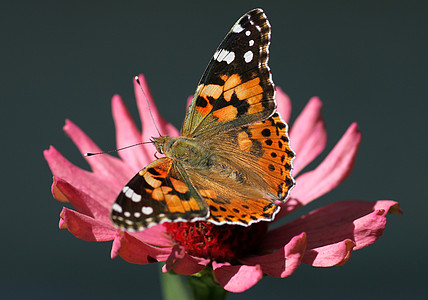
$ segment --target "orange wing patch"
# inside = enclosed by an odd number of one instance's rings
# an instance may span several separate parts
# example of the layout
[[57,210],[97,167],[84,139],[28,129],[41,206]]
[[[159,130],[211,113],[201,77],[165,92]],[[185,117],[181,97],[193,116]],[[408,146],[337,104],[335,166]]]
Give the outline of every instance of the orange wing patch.
[[174,189],[175,190],[180,193],[187,193],[189,190],[186,184],[182,181],[172,178],[170,179]]
[[295,155],[290,146],[287,134],[287,126],[281,119],[277,113],[266,120],[248,127],[250,133],[251,139],[259,141],[261,146],[261,150],[259,153],[258,163],[266,176],[265,180],[271,188],[271,193],[280,200],[284,200],[292,186],[294,186],[294,181],[291,175],[292,165],[291,163]]
[[[260,78],[256,77],[244,82],[239,74],[234,74],[230,76],[226,75],[219,76],[225,83],[222,85],[211,84],[203,86],[200,88],[198,101],[195,109],[203,116],[205,116],[212,112],[212,114],[218,121],[223,123],[232,121],[237,118],[239,112],[238,107],[242,104],[241,101],[245,101],[248,106],[249,106],[246,114],[253,114],[261,112],[265,109],[262,104],[263,94],[263,89],[260,84]],[[223,104],[219,104],[221,100],[224,100]]]
[[242,151],[249,152],[251,147],[253,144],[254,143],[250,140],[248,132],[242,131],[238,133],[237,140],[239,148]]
[[224,122],[231,121],[237,117],[238,112],[237,108],[231,105],[215,110],[213,113],[213,116],[217,118],[219,122]]
[[235,92],[238,99],[242,100],[247,99],[256,95],[260,95],[263,93],[263,89],[260,85],[260,79],[261,78],[257,77],[253,79],[239,85],[235,87]]
[[210,98],[217,100],[221,95],[223,93],[223,89],[222,86],[213,84],[209,84],[202,87],[201,91],[199,96],[203,98],[206,101],[200,101],[196,107],[197,111],[202,115],[204,116],[208,114],[212,111],[213,107],[213,106],[210,101]]
[[215,224],[221,224],[225,223],[230,224],[237,224],[247,226],[251,224],[262,220],[269,221],[273,220],[275,215],[279,208],[273,201],[257,198],[258,199],[241,197],[230,199],[230,203],[219,203],[216,198],[204,197],[205,200],[209,206],[210,210],[210,214],[209,221]]
[[224,90],[227,91],[232,89],[236,87],[242,83],[241,77],[237,74],[234,74],[228,77],[227,75],[225,76],[221,76],[221,78],[225,78],[226,79],[222,79],[225,81],[224,86]]

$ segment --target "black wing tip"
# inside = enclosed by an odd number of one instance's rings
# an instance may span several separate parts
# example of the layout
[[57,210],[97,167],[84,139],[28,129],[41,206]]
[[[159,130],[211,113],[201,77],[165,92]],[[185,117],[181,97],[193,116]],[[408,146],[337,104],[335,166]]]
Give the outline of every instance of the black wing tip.
[[255,8],[251,10],[246,13],[247,14],[251,15],[260,14],[264,13],[264,10],[261,8]]
[[255,20],[259,19],[263,21],[267,20],[267,17],[263,9],[261,8],[255,8],[245,13],[238,21],[239,22],[240,22],[246,17],[248,17],[250,19]]

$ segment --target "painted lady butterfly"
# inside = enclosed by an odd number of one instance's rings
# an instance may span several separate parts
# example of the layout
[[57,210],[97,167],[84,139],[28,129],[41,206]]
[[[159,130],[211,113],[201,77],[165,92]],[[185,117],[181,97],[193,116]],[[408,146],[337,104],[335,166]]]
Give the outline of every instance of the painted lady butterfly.
[[255,9],[242,16],[235,24],[217,49],[199,83],[185,118],[181,137],[163,136],[152,138],[151,142],[156,146],[157,151],[166,156],[156,160],[140,171],[122,190],[112,207],[111,218],[116,226],[126,231],[138,231],[164,222],[197,221],[204,220],[218,225],[231,224],[246,226],[259,221],[272,221],[279,208],[274,201],[284,201],[294,184],[291,174],[294,153],[290,148],[287,133],[287,125],[276,111],[275,90],[268,65],[269,48],[271,32],[269,23],[262,9]]

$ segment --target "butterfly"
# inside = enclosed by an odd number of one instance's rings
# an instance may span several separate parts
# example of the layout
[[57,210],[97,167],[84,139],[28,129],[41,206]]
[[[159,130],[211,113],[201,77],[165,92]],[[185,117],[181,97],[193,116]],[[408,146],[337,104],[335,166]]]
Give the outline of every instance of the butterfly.
[[290,147],[286,124],[276,110],[275,90],[268,64],[271,30],[270,25],[262,9],[254,9],[241,17],[233,26],[213,55],[200,81],[186,114],[180,137],[160,136],[151,139],[158,152],[164,156],[154,161],[137,173],[121,191],[111,210],[111,218],[116,227],[128,231],[139,231],[164,222],[185,222],[206,221],[218,225],[229,224],[247,226],[260,221],[271,221],[279,210],[276,201],[284,201],[294,184],[294,180],[291,174],[294,153]]

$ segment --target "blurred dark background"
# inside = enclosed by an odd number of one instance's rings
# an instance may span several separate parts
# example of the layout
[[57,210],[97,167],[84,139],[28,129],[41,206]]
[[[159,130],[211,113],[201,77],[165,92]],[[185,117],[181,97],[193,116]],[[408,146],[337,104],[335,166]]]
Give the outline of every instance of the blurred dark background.
[[314,298],[335,299],[424,298],[428,293],[426,283],[427,216],[427,108],[426,93],[427,71],[427,1],[280,1],[216,1],[123,1],[79,1],[75,2],[3,1],[0,5],[0,59],[2,112],[1,122],[3,195],[1,201],[1,225],[2,229],[0,287],[2,299],[40,298],[85,299],[161,299],[157,265],[135,266],[120,259],[110,260],[110,243],[90,243],[77,239],[67,231],[58,229],[59,212],[63,206],[50,195],[51,173],[41,153],[52,144],[71,161],[83,167],[88,168],[71,141],[61,131],[66,117],[75,122],[105,150],[115,148],[114,128],[110,108],[110,98],[116,93],[121,95],[137,120],[132,81],[133,76],[142,72],[146,75],[158,107],[165,118],[180,128],[185,112],[185,99],[192,94],[203,71],[215,49],[235,21],[248,10],[257,7],[264,9],[273,27],[270,64],[275,83],[288,93],[293,102],[292,122],[311,96],[320,96],[324,104],[323,111],[329,136],[327,149],[309,169],[321,161],[353,121],[357,121],[364,136],[353,173],[341,186],[290,217],[295,218],[322,205],[346,199],[380,200],[399,200],[404,216],[390,215],[384,235],[372,246],[353,253],[349,262],[342,267],[318,268],[301,265],[291,277],[283,279],[266,277],[252,289],[242,294],[230,295],[229,299],[305,299]]

